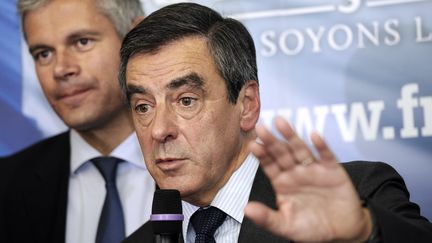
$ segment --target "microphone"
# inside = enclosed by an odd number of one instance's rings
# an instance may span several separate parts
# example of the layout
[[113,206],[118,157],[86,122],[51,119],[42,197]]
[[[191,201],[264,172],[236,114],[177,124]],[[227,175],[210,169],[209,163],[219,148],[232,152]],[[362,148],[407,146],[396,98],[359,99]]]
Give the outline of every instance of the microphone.
[[180,194],[178,190],[173,190],[156,190],[154,194],[152,209],[152,214],[150,218],[151,223],[153,228],[154,240],[155,243],[178,243],[180,234],[182,230],[182,222],[184,217],[182,213],[182,208]]

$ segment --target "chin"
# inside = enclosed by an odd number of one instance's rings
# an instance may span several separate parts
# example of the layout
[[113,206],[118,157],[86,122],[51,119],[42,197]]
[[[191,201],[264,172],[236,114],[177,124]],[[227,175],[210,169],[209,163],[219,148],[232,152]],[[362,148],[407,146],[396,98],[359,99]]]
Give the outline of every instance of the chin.
[[194,185],[185,184],[184,181],[179,178],[177,179],[167,178],[165,178],[161,180],[158,180],[162,183],[158,183],[160,189],[174,189],[179,191],[181,195],[182,199],[184,197],[186,197],[194,193],[195,190],[193,190],[194,186]]
[[71,123],[67,124],[67,126],[81,132],[85,132],[91,130],[95,128],[95,126],[91,124],[85,123],[81,123],[75,122],[77,123]]
[[161,180],[156,180],[156,181],[161,183],[158,183],[158,184],[161,189],[172,189],[179,190],[180,192],[184,191],[187,187],[182,183],[181,184],[181,180],[177,180],[170,178],[165,178]]
[[72,128],[78,131],[82,131],[83,132],[101,127],[103,123],[99,120],[94,117],[90,116],[86,116],[88,117],[78,117],[81,119],[64,119],[64,121],[67,125],[67,126]]

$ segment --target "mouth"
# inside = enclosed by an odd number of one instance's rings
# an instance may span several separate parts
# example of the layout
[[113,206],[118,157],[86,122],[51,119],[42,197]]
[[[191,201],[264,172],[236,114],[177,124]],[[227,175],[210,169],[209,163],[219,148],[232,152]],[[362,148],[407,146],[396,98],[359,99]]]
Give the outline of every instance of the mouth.
[[182,158],[159,158],[161,159],[156,159],[155,162],[156,166],[160,168],[163,171],[171,171],[179,169],[182,165],[186,159]]
[[82,89],[76,89],[66,92],[63,93],[58,96],[58,100],[62,101],[63,102],[68,105],[74,106],[79,105],[84,98],[87,97],[88,94],[91,89],[89,88],[86,88]]

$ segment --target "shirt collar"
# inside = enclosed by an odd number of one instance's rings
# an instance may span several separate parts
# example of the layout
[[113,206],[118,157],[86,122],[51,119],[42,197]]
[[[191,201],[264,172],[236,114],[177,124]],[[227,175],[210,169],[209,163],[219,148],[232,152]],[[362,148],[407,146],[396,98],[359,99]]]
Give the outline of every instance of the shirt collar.
[[[218,208],[223,211],[229,216],[241,224],[244,217],[244,209],[248,201],[254,178],[260,162],[250,153],[242,164],[231,176],[227,183],[219,190],[212,202],[211,205]],[[183,234],[186,235],[190,217],[199,207],[196,206],[182,200],[182,205],[184,217],[183,228]]]
[[[85,141],[78,133],[78,132],[72,129],[70,133],[71,155],[71,173],[76,173],[77,169],[81,167],[85,163],[91,159],[97,157],[102,156],[102,154]],[[110,155],[116,157],[143,169],[146,169],[143,156],[141,150],[139,146],[138,140],[135,132],[134,132],[114,149]]]

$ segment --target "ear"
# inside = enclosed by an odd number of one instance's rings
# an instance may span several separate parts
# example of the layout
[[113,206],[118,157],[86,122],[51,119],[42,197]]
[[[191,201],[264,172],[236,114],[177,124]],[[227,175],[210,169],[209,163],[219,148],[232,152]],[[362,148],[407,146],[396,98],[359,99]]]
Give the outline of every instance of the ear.
[[133,20],[129,29],[129,31],[131,30],[142,21],[145,17],[143,16],[139,16],[137,17]]
[[240,106],[241,111],[240,124],[241,129],[245,132],[249,132],[249,131],[254,129],[259,117],[260,109],[260,104],[259,87],[258,82],[254,80],[250,80],[243,86],[240,92],[238,101]]

